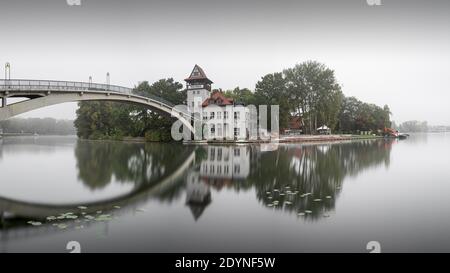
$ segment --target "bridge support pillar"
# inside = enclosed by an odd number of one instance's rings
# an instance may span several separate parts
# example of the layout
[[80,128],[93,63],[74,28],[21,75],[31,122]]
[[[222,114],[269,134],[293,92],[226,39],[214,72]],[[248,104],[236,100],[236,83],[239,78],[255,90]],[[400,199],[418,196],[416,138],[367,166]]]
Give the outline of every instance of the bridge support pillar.
[[6,97],[2,97],[1,100],[0,108],[1,107],[6,107],[7,105],[7,98]]

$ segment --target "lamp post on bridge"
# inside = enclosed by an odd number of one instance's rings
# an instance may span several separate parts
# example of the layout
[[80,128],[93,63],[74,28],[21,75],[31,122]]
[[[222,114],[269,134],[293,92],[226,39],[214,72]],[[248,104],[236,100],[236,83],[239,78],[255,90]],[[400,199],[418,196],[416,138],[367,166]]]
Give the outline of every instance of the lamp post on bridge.
[[91,88],[92,84],[92,76],[89,76],[89,88]]
[[110,74],[111,73],[107,72],[106,79],[107,88],[109,91],[110,87]]
[[11,70],[10,64],[8,61],[5,65],[5,80],[10,80],[10,68]]
[[[10,75],[11,73],[10,74],[11,67],[10,69],[10,64],[8,61],[5,65],[5,86],[7,85],[7,81],[10,80]],[[2,97],[1,100],[1,104],[0,106],[2,107],[6,107],[7,105],[7,101],[6,97]]]

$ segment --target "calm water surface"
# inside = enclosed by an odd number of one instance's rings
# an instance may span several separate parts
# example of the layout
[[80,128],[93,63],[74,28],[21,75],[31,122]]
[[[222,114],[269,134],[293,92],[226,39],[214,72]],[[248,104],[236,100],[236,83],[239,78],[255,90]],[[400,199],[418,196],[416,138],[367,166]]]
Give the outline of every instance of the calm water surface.
[[[259,145],[225,146],[188,146],[177,144],[152,144],[82,141],[72,137],[39,137],[7,138],[0,140],[0,252],[66,252],[66,243],[73,240],[80,241],[83,252],[352,252],[367,252],[366,245],[368,241],[379,241],[384,252],[410,251],[415,252],[450,251],[450,134],[415,135],[404,141],[382,140],[360,141],[326,144],[282,144],[275,151]],[[51,220],[45,218],[70,212],[77,217]]]

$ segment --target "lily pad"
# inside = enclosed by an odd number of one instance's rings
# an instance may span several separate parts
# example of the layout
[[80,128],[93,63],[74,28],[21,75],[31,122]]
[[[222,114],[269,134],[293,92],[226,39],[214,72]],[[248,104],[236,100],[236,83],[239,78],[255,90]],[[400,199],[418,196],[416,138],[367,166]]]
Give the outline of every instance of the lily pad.
[[86,210],[88,208],[85,206],[78,206],[78,208],[82,210]]
[[321,199],[315,199],[312,201],[317,202],[321,202],[323,200]]
[[45,218],[47,219],[45,220],[52,221],[57,219],[57,217],[53,216],[49,216]]
[[305,213],[310,214],[313,212],[310,210],[305,210]]
[[304,216],[306,214],[303,212],[299,212],[298,215],[300,216]]
[[108,214],[105,214],[101,215],[95,218],[96,221],[108,221],[112,220],[111,216]]
[[69,226],[65,224],[60,224],[56,226],[60,229],[65,229]]
[[120,209],[122,207],[118,206],[114,206],[115,209]]

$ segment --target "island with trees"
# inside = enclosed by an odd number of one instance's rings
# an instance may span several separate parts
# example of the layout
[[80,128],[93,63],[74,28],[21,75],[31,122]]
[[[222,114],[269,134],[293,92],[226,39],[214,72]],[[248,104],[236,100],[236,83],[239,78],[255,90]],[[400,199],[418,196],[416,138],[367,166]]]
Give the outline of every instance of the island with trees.
[[[324,64],[314,61],[307,61],[298,64],[291,68],[265,75],[256,84],[254,90],[238,87],[227,91],[217,90],[235,101],[247,105],[279,105],[279,126],[283,131],[289,128],[292,120],[297,117],[301,122],[301,128],[302,134],[313,135],[318,133],[317,128],[325,126],[335,134],[358,135],[365,131],[372,136],[381,134],[385,127],[391,127],[391,111],[387,105],[381,106],[361,101],[354,97],[345,96],[333,70],[329,68]],[[170,132],[173,120],[142,106],[132,105],[116,102],[106,102],[88,101],[79,103],[76,119],[74,123],[79,137],[85,139],[103,139],[122,140],[128,138],[141,138],[147,141],[172,141]],[[141,82],[133,89],[133,93],[143,96],[158,96],[175,104],[185,104],[187,95],[183,85],[172,78],[158,80],[151,84],[147,81]]]

